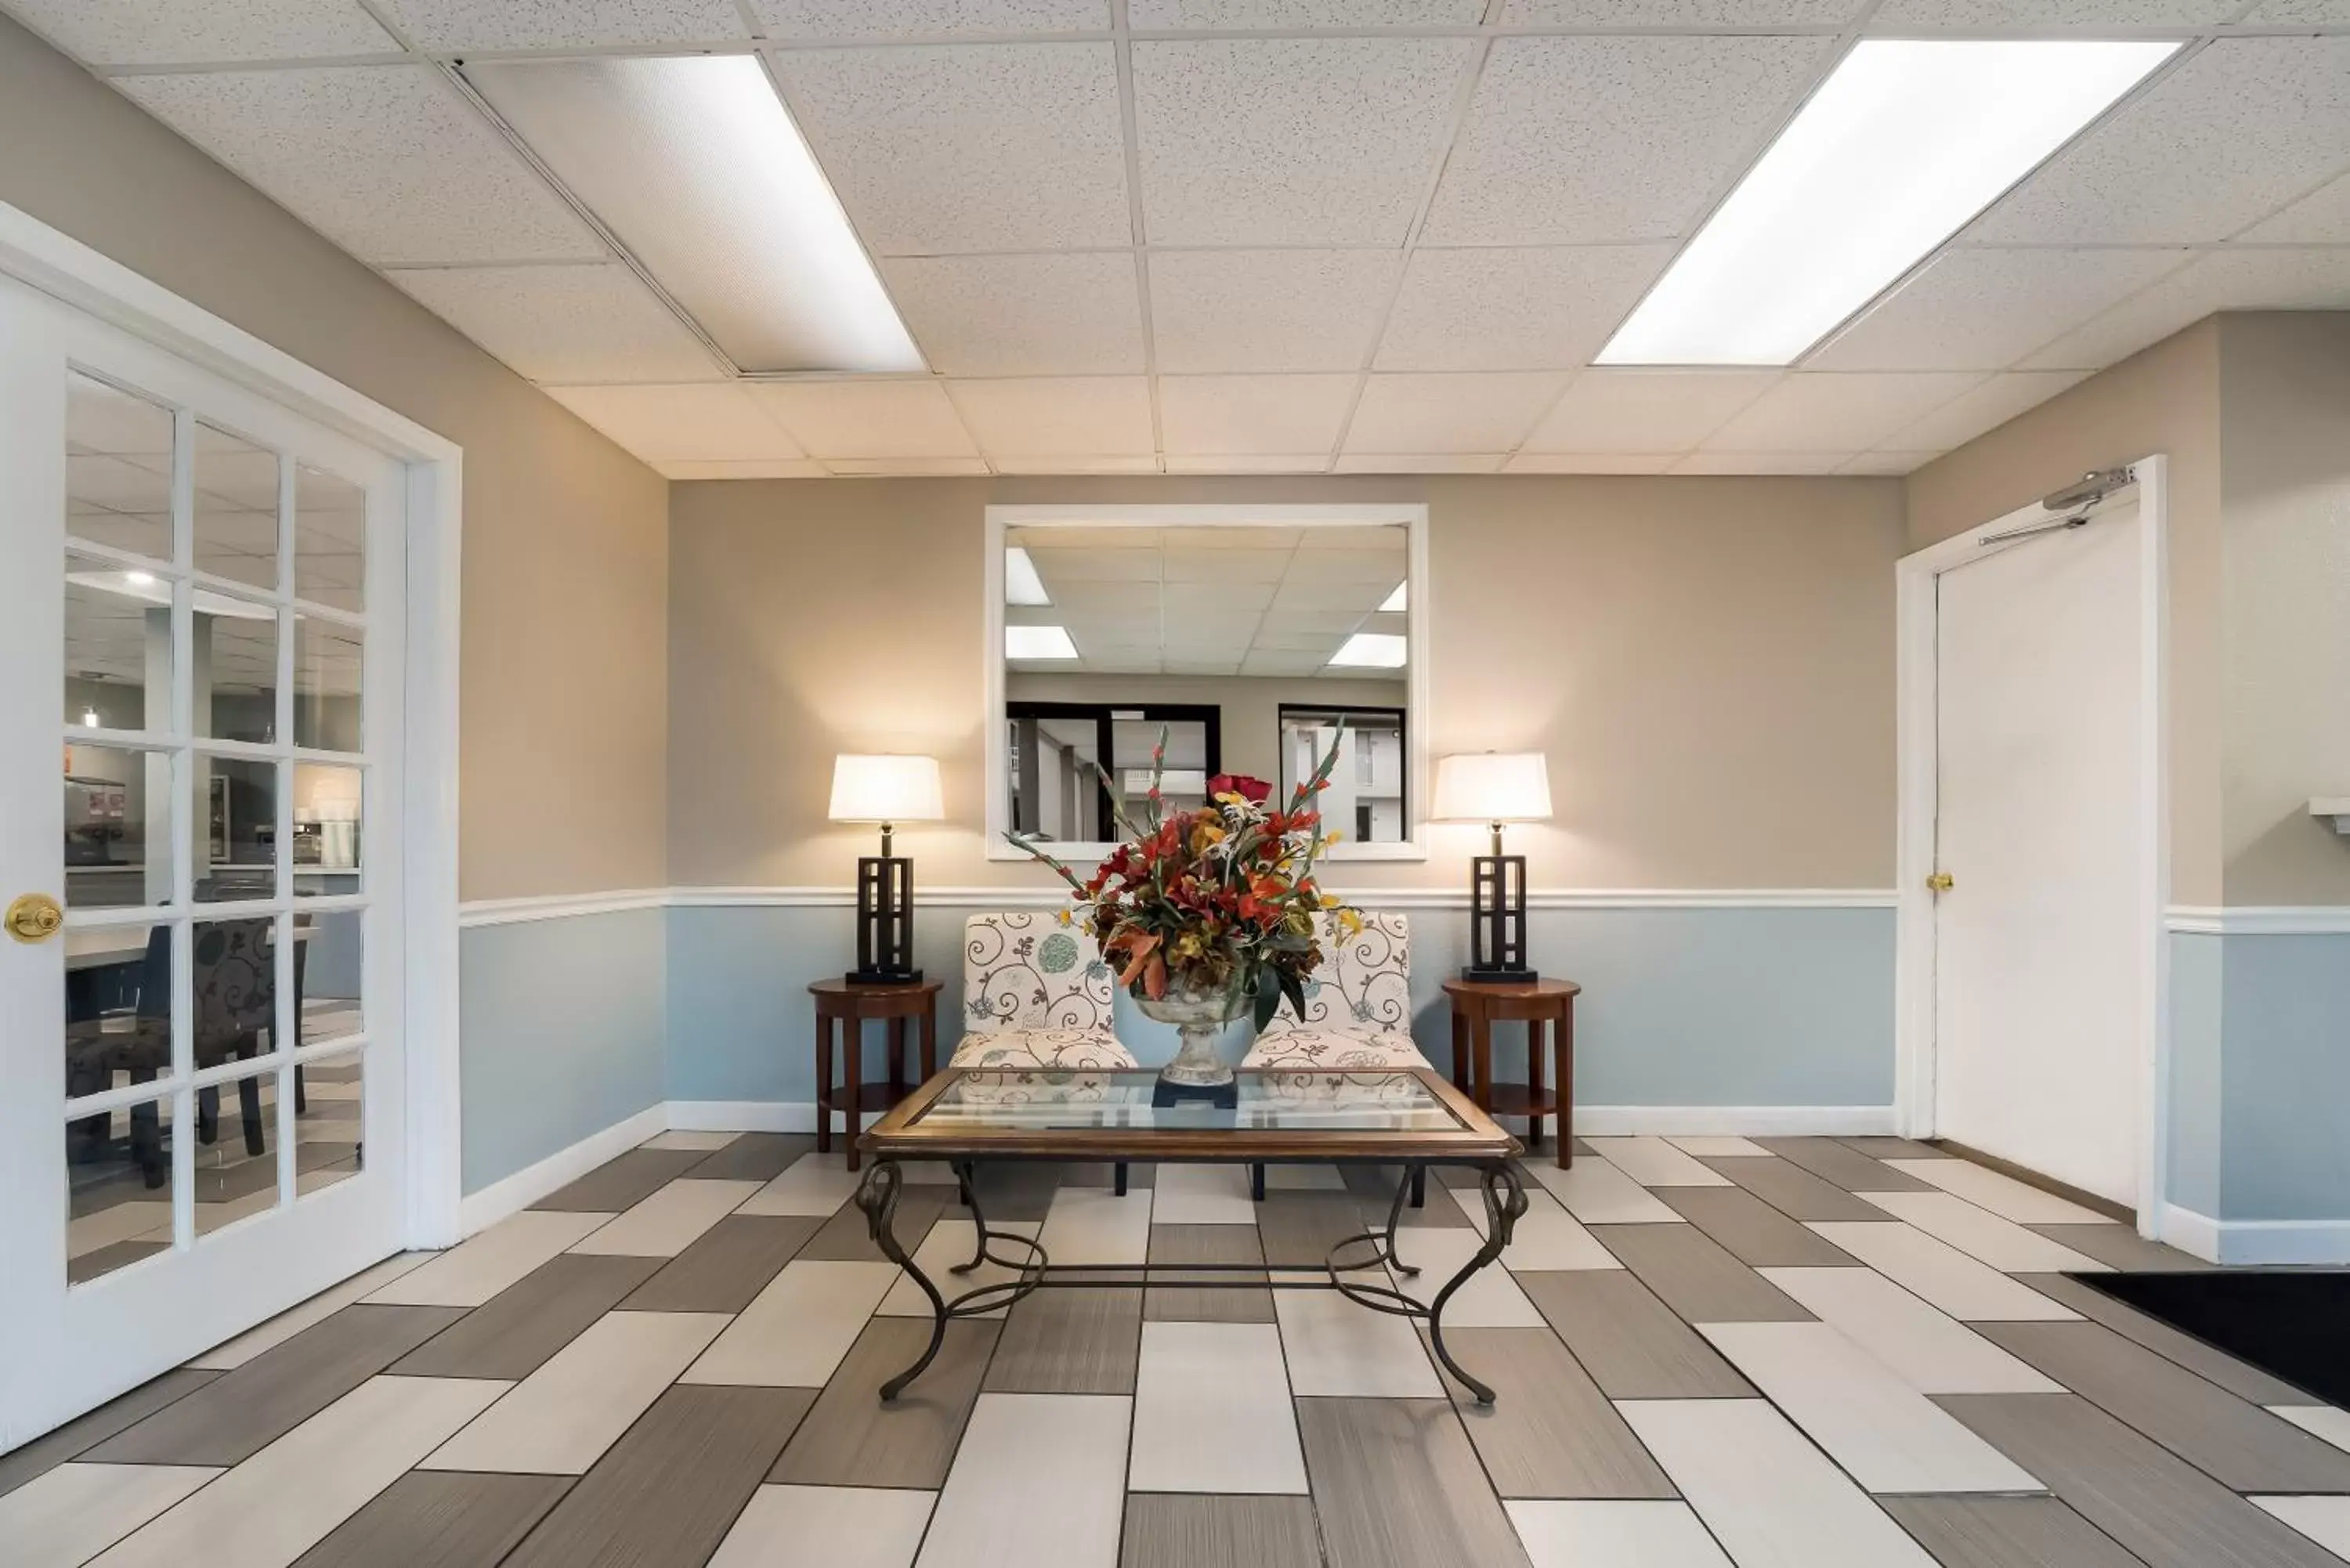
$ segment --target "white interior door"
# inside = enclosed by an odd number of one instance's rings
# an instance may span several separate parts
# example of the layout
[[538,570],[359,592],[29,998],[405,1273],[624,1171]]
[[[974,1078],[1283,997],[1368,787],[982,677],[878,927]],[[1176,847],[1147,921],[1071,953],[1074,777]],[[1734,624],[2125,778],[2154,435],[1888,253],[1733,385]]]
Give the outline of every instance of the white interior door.
[[0,1451],[173,1366],[397,1249],[404,1221],[400,812],[402,469],[395,462],[161,350],[0,277],[0,904],[20,899],[0,950]]
[[1952,879],[1936,904],[1936,1130],[1938,1134],[2127,1206],[2137,1203],[2145,1002],[2138,949],[2146,846],[2141,814],[2143,635],[2141,535],[2135,492],[2126,492],[2080,528],[2038,535],[1940,574],[1938,582],[1938,869]]

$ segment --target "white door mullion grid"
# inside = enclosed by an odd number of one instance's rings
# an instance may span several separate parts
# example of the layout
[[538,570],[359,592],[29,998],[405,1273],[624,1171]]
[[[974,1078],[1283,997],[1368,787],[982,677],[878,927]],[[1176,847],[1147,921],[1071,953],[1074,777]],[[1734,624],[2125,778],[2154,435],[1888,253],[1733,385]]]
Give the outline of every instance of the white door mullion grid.
[[173,412],[172,503],[174,574],[170,631],[172,647],[169,792],[163,812],[169,825],[171,984],[172,1080],[170,1147],[173,1251],[183,1252],[194,1243],[194,1091],[186,1085],[193,1065],[193,934],[190,912],[193,905],[197,846],[209,843],[209,787],[197,791],[194,754],[193,671],[194,466],[195,417],[191,408],[176,407]]
[[[295,935],[293,839],[295,766],[288,759],[273,763],[276,780],[273,854],[276,866],[273,886],[282,909],[273,917],[274,1010],[269,1056],[280,1064],[273,1075],[278,1205],[289,1205],[296,1199],[298,1129],[290,1059],[296,1032],[298,1000],[295,984],[297,957]],[[279,629],[275,687],[275,712],[270,738],[274,749],[289,758],[296,735],[296,677],[299,616],[290,606],[295,584],[296,465],[282,452],[277,456],[277,569],[276,587]]]

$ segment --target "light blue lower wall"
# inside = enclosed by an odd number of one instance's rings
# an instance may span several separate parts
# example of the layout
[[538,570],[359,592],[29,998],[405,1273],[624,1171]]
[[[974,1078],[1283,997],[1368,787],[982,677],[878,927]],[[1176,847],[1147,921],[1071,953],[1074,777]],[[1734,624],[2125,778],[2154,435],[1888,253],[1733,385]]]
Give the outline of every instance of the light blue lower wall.
[[2210,933],[2174,933],[2169,936],[2171,1085],[2167,1201],[2211,1219],[2221,1212],[2221,1064],[2224,938]]
[[[1536,909],[1531,916],[1530,950],[1539,968],[1586,986],[1578,1005],[1577,1101],[1587,1106],[1882,1106],[1893,1100],[1894,911],[1874,908]],[[673,1100],[812,1101],[814,1030],[806,983],[844,971],[852,960],[851,915],[845,908],[684,907],[670,909],[667,1095]],[[1450,1017],[1439,983],[1466,958],[1465,912],[1412,910],[1414,1035],[1435,1065],[1450,1065]],[[930,906],[916,913],[917,961],[949,981],[941,1002],[941,1060],[961,1033],[960,929],[967,909]],[[1172,1031],[1140,1019],[1121,997],[1118,1033],[1148,1064],[1172,1054]],[[1517,1076],[1523,1062],[1517,1026],[1499,1030],[1496,1075]]]
[[649,908],[467,928],[461,932],[463,1190],[469,1195],[662,1101],[668,911]]

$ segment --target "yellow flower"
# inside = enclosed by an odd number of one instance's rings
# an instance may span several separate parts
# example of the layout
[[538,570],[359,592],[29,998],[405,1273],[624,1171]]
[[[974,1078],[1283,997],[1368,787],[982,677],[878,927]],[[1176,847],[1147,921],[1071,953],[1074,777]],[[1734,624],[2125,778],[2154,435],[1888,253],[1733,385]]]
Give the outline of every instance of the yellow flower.
[[1325,842],[1328,844],[1335,844],[1343,839],[1345,836],[1343,830],[1333,830],[1324,835]]
[[1340,904],[1341,900],[1335,895],[1326,893],[1321,897],[1320,907],[1326,909],[1336,909]]
[[1070,910],[1063,909],[1057,912],[1056,918],[1059,924],[1066,928],[1073,924],[1073,918]]
[[1359,934],[1364,928],[1364,922],[1357,912],[1350,909],[1340,909],[1337,912],[1337,919],[1342,929],[1349,936]]
[[1195,857],[1203,854],[1210,846],[1227,837],[1225,830],[1212,823],[1202,821],[1194,827],[1191,840],[1191,854]]

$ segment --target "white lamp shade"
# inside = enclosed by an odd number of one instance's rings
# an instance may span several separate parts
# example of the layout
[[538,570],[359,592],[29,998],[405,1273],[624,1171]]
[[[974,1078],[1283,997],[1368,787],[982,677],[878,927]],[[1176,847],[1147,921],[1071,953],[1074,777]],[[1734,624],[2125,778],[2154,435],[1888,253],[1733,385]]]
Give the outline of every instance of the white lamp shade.
[[1435,782],[1433,815],[1440,820],[1490,822],[1527,822],[1546,820],[1553,815],[1544,753],[1452,754],[1440,759]]
[[833,821],[858,823],[892,823],[941,820],[944,815],[938,763],[931,757],[917,755],[842,753],[836,758],[828,815]]

